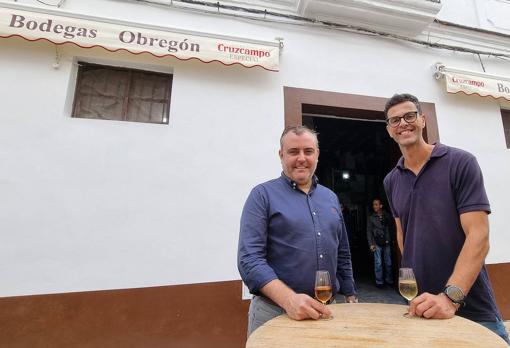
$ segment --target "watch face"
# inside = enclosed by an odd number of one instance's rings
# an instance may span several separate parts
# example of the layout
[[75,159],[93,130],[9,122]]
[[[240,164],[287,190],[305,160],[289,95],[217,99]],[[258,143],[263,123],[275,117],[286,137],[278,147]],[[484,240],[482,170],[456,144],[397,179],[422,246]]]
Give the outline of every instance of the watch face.
[[454,301],[463,301],[465,296],[464,295],[461,289],[455,286],[448,286],[445,290],[445,291],[449,298],[453,300]]

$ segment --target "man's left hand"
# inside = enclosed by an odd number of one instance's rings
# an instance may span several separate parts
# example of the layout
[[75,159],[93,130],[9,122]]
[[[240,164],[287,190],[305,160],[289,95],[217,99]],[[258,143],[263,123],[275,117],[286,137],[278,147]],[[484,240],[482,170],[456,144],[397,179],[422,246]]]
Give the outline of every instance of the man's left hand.
[[345,296],[345,302],[348,303],[358,303],[358,301],[355,295],[350,295],[352,296]]
[[423,317],[429,319],[448,319],[453,317],[458,309],[458,305],[455,305],[447,296],[442,293],[437,295],[435,295],[428,293],[424,293],[412,300],[409,307],[409,315]]

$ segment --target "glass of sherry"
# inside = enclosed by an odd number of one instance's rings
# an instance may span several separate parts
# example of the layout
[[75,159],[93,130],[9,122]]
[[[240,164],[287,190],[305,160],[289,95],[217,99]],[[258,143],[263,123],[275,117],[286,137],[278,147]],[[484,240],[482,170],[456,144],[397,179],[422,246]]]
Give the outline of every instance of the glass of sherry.
[[[413,300],[418,294],[418,289],[417,284],[414,273],[412,268],[399,268],[399,291],[402,296],[409,301]],[[408,316],[407,312],[404,316]]]
[[326,270],[316,270],[315,287],[315,295],[316,299],[325,305],[331,299],[332,295],[332,285],[329,272]]

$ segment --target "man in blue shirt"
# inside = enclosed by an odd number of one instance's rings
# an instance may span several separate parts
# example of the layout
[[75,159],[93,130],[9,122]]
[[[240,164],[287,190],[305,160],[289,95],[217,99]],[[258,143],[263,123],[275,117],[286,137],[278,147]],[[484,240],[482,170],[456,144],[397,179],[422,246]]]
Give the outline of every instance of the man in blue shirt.
[[252,190],[245,204],[241,219],[238,253],[238,267],[242,278],[254,296],[251,303],[249,313],[248,335],[265,322],[285,312],[291,318],[297,320],[327,318],[332,314],[327,307],[314,299],[315,274],[317,270],[328,270],[332,278],[333,295],[340,291],[345,295],[348,302],[355,302],[355,291],[348,240],[337,196],[332,191],[317,183],[317,179],[314,175],[317,165],[319,153],[317,136],[315,132],[303,126],[287,127],[281,136],[279,155],[282,164],[283,172],[279,178],[260,184]]
[[498,334],[508,342],[508,336],[502,323],[484,261],[489,249],[489,229],[488,216],[490,208],[483,182],[483,177],[475,157],[468,152],[438,143],[431,145],[425,142],[422,134],[426,121],[417,98],[409,94],[397,94],[387,101],[385,111],[388,133],[399,146],[403,155],[396,166],[385,178],[384,185],[396,224],[398,245],[402,253],[402,267],[413,267],[420,295],[410,302],[409,314],[427,318],[451,318],[456,314],[484,325]]

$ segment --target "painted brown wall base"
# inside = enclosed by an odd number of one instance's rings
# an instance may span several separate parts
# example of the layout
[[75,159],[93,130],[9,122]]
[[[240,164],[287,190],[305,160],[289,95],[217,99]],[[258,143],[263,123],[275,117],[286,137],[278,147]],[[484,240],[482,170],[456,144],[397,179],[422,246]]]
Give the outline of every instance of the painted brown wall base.
[[248,308],[249,301],[241,301],[241,281],[229,281],[223,282],[130,289],[0,298],[0,348],[37,348],[41,347],[66,348],[96,347],[101,348],[157,347],[200,348],[240,348],[245,346]]
[[510,263],[501,263],[499,264],[491,264],[487,265],[487,268],[489,275],[495,294],[497,304],[502,314],[503,320],[510,320]]
[[[29,296],[0,298],[0,348],[61,348],[96,348],[129,348],[133,347],[154,348],[158,347],[199,348],[241,348],[245,346],[246,337],[247,315],[249,301],[241,301],[241,281],[236,281],[145,288]],[[499,307],[505,320],[510,320],[510,263],[487,265]]]

